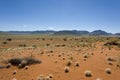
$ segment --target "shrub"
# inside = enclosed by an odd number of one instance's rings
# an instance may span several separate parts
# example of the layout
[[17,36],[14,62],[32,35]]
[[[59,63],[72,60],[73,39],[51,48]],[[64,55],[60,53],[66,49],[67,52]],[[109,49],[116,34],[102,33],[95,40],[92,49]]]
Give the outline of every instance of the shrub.
[[37,77],[37,80],[52,80],[53,76],[50,74],[47,76],[41,75]]
[[62,59],[65,60],[64,56]]
[[58,60],[55,60],[55,63],[58,63]]
[[12,41],[12,39],[11,38],[7,38],[7,41]]
[[46,38],[42,38],[43,42],[45,39]]
[[41,75],[37,77],[37,80],[45,80],[44,75]]
[[67,38],[62,39],[65,41],[67,41]]
[[18,68],[22,68],[26,66],[27,64],[28,63],[24,60],[22,60],[20,64],[19,63]]
[[53,75],[51,74],[49,74],[49,78],[53,78]]
[[113,65],[112,62],[108,62],[109,65]]
[[86,61],[86,59],[82,59],[85,61]]
[[27,57],[28,58],[25,58],[26,63],[27,61],[27,65],[36,64],[38,64],[42,62],[43,61],[37,60],[31,57]]
[[33,48],[37,48],[37,45],[32,45]]
[[10,68],[12,64],[10,63],[9,62],[6,66],[6,68]]
[[89,56],[87,53],[83,55],[84,58],[88,58]]
[[110,61],[114,61],[116,60],[112,57],[108,57],[107,60]]
[[13,74],[14,76],[17,72],[15,69],[13,72]]
[[24,44],[19,44],[19,47],[26,47],[28,45]]
[[35,38],[38,40],[39,40],[39,38]]
[[70,61],[67,61],[66,66],[71,66],[72,62],[73,61],[68,60]]
[[60,53],[58,56],[59,57],[61,57]]
[[50,44],[46,44],[46,46],[50,46]]
[[9,60],[8,59],[8,63],[12,63],[10,64],[17,66],[22,62],[22,59],[20,58],[14,58]]
[[120,43],[118,43],[118,42],[114,40],[115,41],[110,41],[104,44],[106,46],[112,45],[116,46],[120,45]]
[[10,63],[15,66],[18,66],[18,68],[22,68],[26,66],[27,65],[38,64],[42,62],[43,61],[37,60],[31,57],[26,57],[28,58],[13,58],[9,60],[8,59],[8,63]]
[[3,41],[3,44],[7,44],[6,40],[4,43]]
[[51,37],[50,40],[53,40]]
[[69,67],[65,67],[64,69],[65,73],[68,73],[69,71]]
[[77,66],[78,68],[79,65],[78,61],[77,63],[76,61],[75,66]]
[[71,57],[69,57],[70,60],[74,60],[73,59],[72,55]]
[[25,66],[26,71],[29,67],[30,66]]
[[91,71],[87,70],[86,72],[85,70],[85,76],[88,77],[92,77]]
[[51,80],[49,76],[47,76],[46,75],[45,80]]
[[116,65],[119,69],[120,67],[120,63],[117,63],[117,65]]
[[105,71],[107,74],[111,74],[112,73],[110,68],[106,68]]

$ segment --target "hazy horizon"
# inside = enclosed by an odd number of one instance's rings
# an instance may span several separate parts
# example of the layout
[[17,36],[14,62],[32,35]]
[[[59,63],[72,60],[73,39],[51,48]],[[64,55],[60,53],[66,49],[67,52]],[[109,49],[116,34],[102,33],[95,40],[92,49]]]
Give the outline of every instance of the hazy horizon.
[[0,0],[0,31],[27,31],[46,30],[53,30],[57,31],[62,30],[83,30],[91,32],[95,30],[101,30],[112,33],[120,33],[120,1],[118,0]]

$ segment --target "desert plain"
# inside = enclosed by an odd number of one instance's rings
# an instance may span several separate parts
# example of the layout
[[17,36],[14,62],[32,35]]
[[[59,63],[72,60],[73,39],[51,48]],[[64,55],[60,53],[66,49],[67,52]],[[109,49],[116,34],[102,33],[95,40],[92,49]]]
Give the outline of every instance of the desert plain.
[[[39,35],[0,35],[0,80],[120,80],[120,37],[112,36],[82,36],[62,35],[41,35],[37,34]],[[25,58],[31,58],[36,60],[40,62],[39,63],[29,64],[25,64],[22,68],[18,67],[21,65],[10,62],[10,60],[16,60],[12,62],[18,62],[16,61],[20,59],[21,60]]]

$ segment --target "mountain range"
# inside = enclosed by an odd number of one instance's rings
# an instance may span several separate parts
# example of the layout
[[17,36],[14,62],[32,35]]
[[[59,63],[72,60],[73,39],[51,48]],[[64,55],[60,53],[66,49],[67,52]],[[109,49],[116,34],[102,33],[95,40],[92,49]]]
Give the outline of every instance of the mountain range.
[[111,36],[109,35],[115,36],[113,35],[117,36],[120,36],[120,33],[114,33],[116,34],[105,32],[107,31],[100,30],[96,30],[91,32],[87,31],[77,30],[66,30],[56,31],[50,30],[46,30],[44,31],[0,31],[0,35],[1,33],[4,34],[2,33],[13,34],[47,34],[60,35],[100,35]]

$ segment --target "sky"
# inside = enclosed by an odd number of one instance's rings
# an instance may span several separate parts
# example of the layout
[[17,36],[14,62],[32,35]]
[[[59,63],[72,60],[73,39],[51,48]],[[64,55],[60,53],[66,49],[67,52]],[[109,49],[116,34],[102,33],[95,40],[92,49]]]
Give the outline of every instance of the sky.
[[45,30],[57,30],[55,31],[62,30],[86,30],[92,32],[90,31],[97,30],[103,30],[108,32],[115,33],[120,32],[120,0],[0,0],[0,31],[26,31]]

